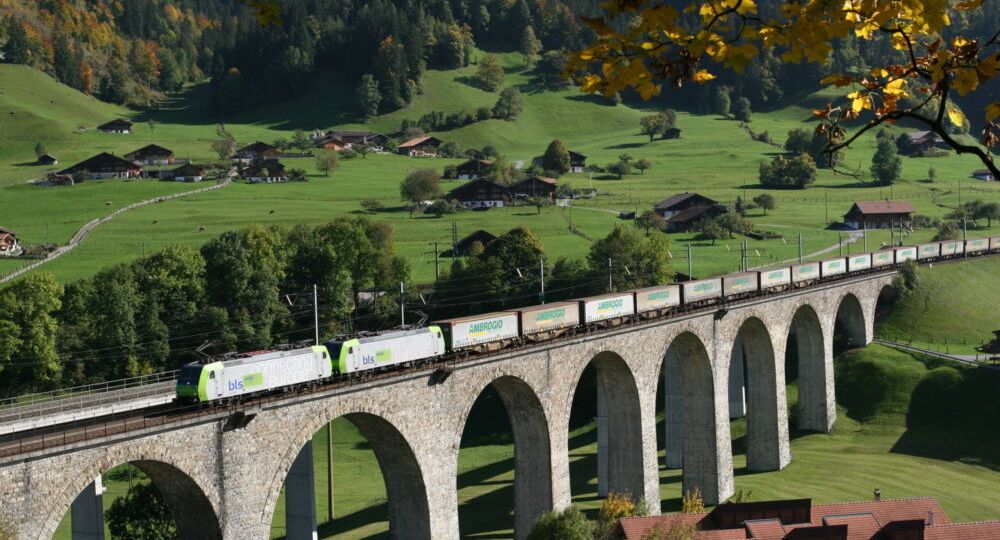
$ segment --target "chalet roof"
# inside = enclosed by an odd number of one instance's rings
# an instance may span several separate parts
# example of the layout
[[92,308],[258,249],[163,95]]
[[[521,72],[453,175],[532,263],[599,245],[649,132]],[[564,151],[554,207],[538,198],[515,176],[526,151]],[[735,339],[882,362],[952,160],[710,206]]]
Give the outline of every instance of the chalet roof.
[[236,153],[241,154],[251,153],[258,154],[273,150],[277,150],[277,147],[260,141],[255,142],[243,147]]
[[953,524],[934,498],[921,498],[812,505],[809,499],[808,520],[799,522],[779,517],[782,503],[793,503],[799,501],[767,501],[763,503],[743,503],[744,506],[759,505],[759,511],[749,508],[747,515],[760,515],[727,524],[725,528],[717,526],[712,514],[736,505],[729,503],[721,505],[709,513],[671,515],[622,519],[618,525],[626,540],[639,539],[657,525],[668,528],[678,523],[688,523],[699,528],[696,538],[718,540],[757,538],[777,539],[793,537],[796,529],[829,526],[846,525],[848,540],[870,540],[882,531],[915,527],[923,527],[925,539],[996,538],[1000,528],[1000,522]]
[[919,130],[915,131],[906,133],[911,142],[916,142],[924,140],[929,139],[935,142],[939,142],[943,140],[940,136],[935,133],[931,131],[925,130]]
[[851,215],[855,213],[859,213],[863,215],[898,214],[902,213],[909,214],[915,211],[911,203],[907,201],[861,201],[855,202],[851,209],[844,215]]
[[685,193],[676,194],[669,197],[658,203],[654,207],[654,209],[663,210],[670,210],[675,206],[692,198],[696,197],[704,200],[707,205],[716,204],[716,201],[713,200],[696,193],[685,192]]
[[990,170],[986,169],[979,169],[972,172],[970,175],[974,177],[979,176],[992,176],[992,172]]
[[401,149],[413,147],[420,146],[427,143],[440,143],[441,141],[435,137],[431,136],[421,136],[409,140],[397,146]]
[[37,162],[41,163],[45,162],[49,162],[53,163],[58,161],[58,159],[54,156],[50,154],[41,154],[43,155],[37,157]]
[[702,218],[707,214],[714,212],[722,213],[726,211],[724,206],[717,204],[703,206],[695,206],[682,211],[665,220],[669,223],[685,223],[694,222]]
[[[505,196],[509,194],[509,187],[482,179],[477,179],[465,183],[455,188],[446,195],[447,199],[456,199],[465,201],[482,200],[493,200],[497,196]],[[480,196],[485,194],[485,198]]]
[[132,122],[126,119],[121,119],[119,118],[105,123],[98,126],[98,130],[105,129],[113,129],[125,127],[130,128],[134,125]]
[[174,155],[173,151],[156,144],[149,144],[132,152],[125,154],[125,157],[148,155],[153,155],[172,156]]
[[346,137],[353,138],[360,137],[369,138],[377,136],[385,136],[381,134],[367,130],[330,130],[323,134],[327,137]]
[[457,165],[456,168],[460,170],[471,168],[476,170],[480,170],[485,169],[493,165],[493,160],[469,159]]
[[247,167],[242,170],[241,175],[244,177],[254,177],[261,176],[266,169],[268,176],[280,177],[285,175],[284,166],[280,161],[272,159],[258,162]]
[[586,155],[570,150],[568,152],[571,160],[584,160],[588,157]]
[[186,163],[172,170],[175,175],[180,174],[202,174],[206,168],[204,165],[198,165],[191,163]]
[[455,251],[459,254],[466,253],[473,243],[479,241],[484,247],[498,237],[489,232],[481,229],[479,229],[467,235],[458,241],[454,247]]
[[61,174],[70,174],[78,171],[115,170],[133,170],[141,168],[131,161],[107,152],[102,152],[59,172]]

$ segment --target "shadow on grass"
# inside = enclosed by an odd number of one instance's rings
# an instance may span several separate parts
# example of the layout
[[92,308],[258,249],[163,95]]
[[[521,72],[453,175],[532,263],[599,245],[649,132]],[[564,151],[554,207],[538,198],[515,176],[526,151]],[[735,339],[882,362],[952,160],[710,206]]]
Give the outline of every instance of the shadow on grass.
[[468,500],[458,505],[460,536],[464,538],[509,538],[509,533],[498,534],[497,530],[513,529],[514,523],[513,513],[514,499],[514,488],[511,483],[505,487],[493,490]]
[[995,471],[1000,471],[1000,449],[995,442],[979,441],[968,440],[968,433],[958,432],[928,428],[910,428],[905,431],[890,449],[891,453],[902,454],[982,466]]
[[630,149],[639,148],[656,141],[650,141],[647,142],[622,143],[610,146],[604,147],[607,149]]

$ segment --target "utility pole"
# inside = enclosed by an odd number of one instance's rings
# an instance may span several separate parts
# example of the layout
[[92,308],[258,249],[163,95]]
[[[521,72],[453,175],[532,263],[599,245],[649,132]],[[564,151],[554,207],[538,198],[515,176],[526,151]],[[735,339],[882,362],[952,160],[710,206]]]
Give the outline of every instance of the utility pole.
[[966,248],[967,244],[967,221],[964,216],[962,220],[963,228],[963,258],[968,259],[968,253]]
[[545,303],[545,272],[544,259],[539,259],[540,283],[540,294],[539,296],[541,305]]
[[838,231],[838,237],[839,255],[843,257],[843,240],[842,233]]
[[612,271],[612,260],[610,257],[608,260],[608,293],[613,292]]
[[400,298],[399,302],[400,306],[400,326],[405,326],[405,309],[404,288],[404,284],[401,280],[400,285]]
[[318,306],[318,289],[316,284],[313,284],[313,297],[314,319],[315,341],[315,345],[320,345],[319,336],[319,329]]
[[687,245],[688,274],[688,281],[693,280],[693,272],[692,251],[692,247],[690,241]]
[[457,222],[453,220],[452,223],[452,243],[453,249],[452,247],[453,258],[457,247],[458,238],[457,237],[458,235]]
[[433,242],[434,246],[434,252],[435,260],[434,258],[435,266],[435,280],[439,279],[439,248],[438,246],[439,242]]
[[332,522],[335,516],[334,501],[333,463],[332,457],[333,451],[333,421],[331,420],[327,426],[327,462],[328,466],[327,471],[327,477],[328,483],[327,487],[328,503],[327,507],[328,513],[328,522]]
[[824,190],[825,212],[825,223],[829,224],[830,223],[829,216],[828,195],[829,194],[825,191]]
[[868,250],[868,243],[867,230],[867,226],[866,221],[863,225],[864,250],[866,253]]
[[803,262],[803,246],[802,235],[800,232],[798,235],[798,258],[800,263]]

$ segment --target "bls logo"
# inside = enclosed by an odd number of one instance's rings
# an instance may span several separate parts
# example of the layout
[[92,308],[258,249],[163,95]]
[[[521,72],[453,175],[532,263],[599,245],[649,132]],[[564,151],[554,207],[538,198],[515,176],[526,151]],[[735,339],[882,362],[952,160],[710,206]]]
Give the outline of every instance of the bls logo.
[[375,365],[376,363],[376,359],[374,356],[370,355],[364,355],[362,358],[362,365]]
[[229,391],[236,391],[244,389],[244,384],[242,380],[229,380],[228,385]]

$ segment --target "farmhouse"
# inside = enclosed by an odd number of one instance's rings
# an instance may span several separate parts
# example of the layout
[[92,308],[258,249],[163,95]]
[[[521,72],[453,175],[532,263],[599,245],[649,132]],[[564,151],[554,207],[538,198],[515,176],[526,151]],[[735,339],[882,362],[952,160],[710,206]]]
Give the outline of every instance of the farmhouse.
[[50,154],[43,154],[36,159],[36,164],[46,166],[50,166],[54,165],[58,163],[58,159]]
[[477,241],[483,248],[498,237],[484,230],[479,229],[460,239],[453,248],[452,256],[466,256],[470,254],[470,250]]
[[682,537],[703,540],[733,540],[756,539],[779,540],[915,540],[990,539],[1000,537],[1000,521],[953,523],[934,498],[924,497],[895,500],[876,500],[847,503],[815,504],[809,499],[733,503],[728,502],[716,507],[710,512],[626,518],[619,520],[616,538],[635,540],[651,537],[655,528],[664,531],[688,529],[694,534]]
[[259,161],[245,168],[241,172],[241,176],[249,183],[282,183],[286,181],[285,167],[276,159],[270,159]]
[[257,141],[238,150],[232,160],[242,163],[251,163],[257,161],[276,158],[280,156],[281,152],[277,147],[263,142]]
[[906,134],[909,141],[909,154],[919,154],[926,151],[940,146],[944,146],[944,142],[942,138],[932,131],[918,130]]
[[486,173],[492,165],[494,161],[477,159],[470,159],[456,166],[456,173],[458,179],[468,180],[477,179],[482,175]]
[[510,187],[510,192],[514,197],[529,198],[552,198],[557,188],[557,182],[553,178],[533,176],[525,179]]
[[490,181],[480,179],[471,181],[456,188],[447,194],[446,199],[456,201],[462,206],[469,208],[482,208],[503,207],[510,200],[510,193],[508,188]]
[[996,179],[991,172],[987,169],[974,170],[970,177],[978,180],[987,181],[995,181]]
[[21,250],[17,240],[15,232],[9,229],[0,226],[0,256],[14,256],[19,254]]
[[120,133],[127,134],[132,132],[133,123],[124,119],[115,119],[97,127],[98,131],[106,133]]
[[124,155],[125,158],[139,165],[168,165],[173,163],[175,159],[173,151],[155,144],[150,144],[139,149]]
[[412,157],[437,157],[438,147],[442,145],[443,141],[432,136],[422,136],[406,141],[398,146],[398,153]]
[[169,171],[169,176],[174,180],[180,182],[199,182],[203,180],[205,175],[205,166],[188,163]]
[[700,221],[717,217],[726,213],[727,209],[718,203],[706,206],[693,206],[673,215],[666,219],[667,232],[680,232],[692,230]]
[[655,213],[666,219],[668,219],[674,215],[694,207],[712,206],[718,203],[713,200],[695,193],[686,193],[676,194],[654,205],[653,209]]
[[71,175],[76,182],[89,179],[120,178],[128,178],[139,177],[142,173],[142,167],[131,161],[106,152],[103,152],[59,172],[60,175]]
[[[570,162],[569,172],[576,173],[584,172],[586,165],[586,156],[580,153],[572,151],[568,151]],[[544,156],[537,156],[532,159],[532,165],[544,169]]]
[[896,227],[909,228],[912,223],[912,215],[914,211],[912,204],[907,201],[886,201],[857,201],[844,216],[845,225],[857,229],[872,229]]
[[385,135],[375,132],[359,130],[330,130],[316,140],[316,146],[322,148],[337,150],[342,150],[358,146],[364,146],[376,152],[381,152],[385,150],[389,140]]

